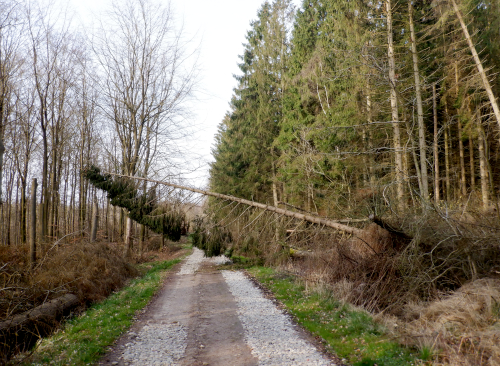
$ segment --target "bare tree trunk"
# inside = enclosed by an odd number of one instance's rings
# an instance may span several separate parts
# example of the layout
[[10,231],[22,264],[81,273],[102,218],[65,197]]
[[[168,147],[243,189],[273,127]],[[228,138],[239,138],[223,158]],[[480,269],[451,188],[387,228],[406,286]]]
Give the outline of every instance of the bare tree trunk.
[[[373,155],[373,141],[371,131],[368,131],[368,139],[367,143],[369,154],[369,172],[370,178],[369,176],[370,184],[371,188],[375,187],[376,182],[376,178],[374,162]],[[366,98],[367,108],[367,121],[369,126],[373,123],[372,111],[372,107],[370,91],[369,84],[367,86],[367,94]]]
[[20,206],[21,204],[20,211],[20,240],[22,244],[26,243],[27,237],[27,214],[26,191],[26,182],[22,177],[21,180],[21,196],[20,200],[21,200]]
[[111,238],[110,242],[114,242],[115,240],[115,235],[116,225],[115,227],[116,221],[116,206],[113,206],[112,209],[112,223]]
[[3,158],[5,150],[4,141],[4,140],[3,136],[0,136],[0,204],[4,203],[3,202],[2,190],[3,176]]
[[131,218],[127,216],[125,220],[125,242],[124,257],[126,258],[130,258],[131,256],[133,243],[132,238],[132,222]]
[[482,81],[495,115],[495,116],[500,127],[500,109],[498,105],[497,101],[494,95],[490,84],[487,76],[477,52],[466,25],[463,19],[460,9],[459,9],[455,0],[451,0],[453,5],[454,10],[460,22],[461,26],[463,32],[469,47],[469,49],[472,54],[479,73]]
[[393,39],[393,35],[392,0],[386,0],[387,26],[388,48],[389,71],[390,93],[391,110],[392,114],[394,150],[395,150],[395,173],[397,192],[398,209],[403,212],[405,208],[404,199],[404,182],[403,151],[401,141],[401,135],[399,121],[397,94],[396,88],[395,65],[395,61]]
[[478,143],[479,149],[480,173],[481,183],[481,189],[483,206],[485,209],[489,207],[489,189],[488,185],[489,181],[488,176],[487,160],[485,147],[486,143],[484,136],[484,132],[481,123],[481,117],[478,115],[477,120]]
[[436,203],[440,201],[440,181],[439,166],[438,135],[439,131],[438,128],[437,105],[436,85],[435,82],[432,86],[433,96],[433,109],[434,131],[433,151],[434,157],[434,199]]
[[464,147],[462,138],[462,125],[459,117],[457,123],[459,142],[459,147],[460,169],[461,169],[460,184],[462,197],[465,197],[467,195],[466,180],[465,158],[464,155]]
[[444,132],[444,137],[445,159],[445,179],[446,193],[446,197],[447,201],[451,201],[451,191],[450,170],[450,158],[449,137],[449,126],[446,126]]
[[30,256],[29,260],[30,262],[31,268],[34,268],[36,261],[36,222],[37,224],[36,215],[36,208],[37,204],[36,199],[37,183],[37,179],[33,178],[32,182],[31,191],[31,210],[30,245]]
[[469,136],[469,151],[470,169],[470,173],[471,191],[474,192],[475,190],[475,171],[474,152],[473,141],[472,137],[472,133],[470,133]]
[[414,28],[412,0],[408,1],[410,20],[410,31],[412,48],[413,64],[417,105],[417,115],[419,135],[420,168],[422,187],[421,196],[428,202],[429,196],[428,179],[426,149],[427,151],[426,137],[423,114],[423,107],[421,91],[421,86],[418,62],[418,56],[416,44],[416,36]]
[[95,242],[96,241],[98,225],[99,214],[98,213],[98,203],[96,194],[94,194],[93,211],[92,225],[90,241]]

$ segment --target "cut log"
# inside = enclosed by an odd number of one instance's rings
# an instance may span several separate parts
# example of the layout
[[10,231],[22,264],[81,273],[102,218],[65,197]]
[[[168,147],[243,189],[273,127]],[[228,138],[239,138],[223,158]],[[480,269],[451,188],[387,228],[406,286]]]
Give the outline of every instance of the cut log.
[[43,304],[22,314],[17,315],[10,319],[0,322],[0,363],[5,362],[13,355],[19,352],[25,351],[32,347],[38,339],[49,334],[54,330],[62,316],[79,303],[78,297],[70,293]]

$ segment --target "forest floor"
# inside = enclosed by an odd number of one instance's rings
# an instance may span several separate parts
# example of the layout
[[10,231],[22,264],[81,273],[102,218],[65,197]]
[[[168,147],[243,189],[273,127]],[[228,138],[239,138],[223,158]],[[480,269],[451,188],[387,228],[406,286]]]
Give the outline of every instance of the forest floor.
[[101,360],[99,365],[235,365],[342,365],[337,358],[322,351],[320,342],[296,324],[276,306],[275,302],[271,300],[249,279],[240,271],[217,271],[217,260],[204,258],[201,250],[195,249],[193,253],[172,273],[167,276],[164,286],[137,319],[129,331],[122,336]]

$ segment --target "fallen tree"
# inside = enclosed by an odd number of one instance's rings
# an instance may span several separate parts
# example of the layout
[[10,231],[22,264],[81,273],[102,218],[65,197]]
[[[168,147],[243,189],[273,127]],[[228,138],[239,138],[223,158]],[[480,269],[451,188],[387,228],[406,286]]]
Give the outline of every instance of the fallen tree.
[[362,252],[377,254],[384,250],[388,247],[398,245],[402,238],[406,243],[409,238],[405,235],[401,235],[395,231],[390,231],[380,225],[381,219],[374,220],[373,226],[376,224],[379,228],[378,232],[383,233],[378,237],[373,236],[374,230],[367,231],[362,229],[344,224],[347,220],[333,220],[304,213],[297,212],[241,198],[191,187],[183,186],[178,184],[134,176],[128,176],[109,172],[101,173],[99,168],[92,166],[86,170],[101,175],[100,179],[110,182],[113,176],[122,179],[132,179],[150,182],[192,192],[225,200],[232,201],[290,217],[331,228],[353,235],[356,239],[356,244],[368,247],[368,251],[362,249]]
[[77,296],[73,294],[67,294],[53,300],[47,302],[24,313],[17,315],[10,319],[0,322],[0,363],[6,362],[12,355],[22,351],[26,351],[34,345],[38,339],[51,333],[58,324],[59,320],[71,309],[79,303]]

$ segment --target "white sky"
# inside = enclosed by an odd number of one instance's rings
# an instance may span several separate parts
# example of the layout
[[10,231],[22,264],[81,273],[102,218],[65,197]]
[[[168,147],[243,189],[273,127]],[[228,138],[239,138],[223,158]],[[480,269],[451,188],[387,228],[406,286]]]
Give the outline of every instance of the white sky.
[[[196,126],[200,126],[198,135],[196,139],[196,152],[204,157],[207,162],[213,160],[210,151],[218,125],[222,120],[229,107],[232,91],[236,84],[233,74],[241,74],[237,65],[240,61],[238,55],[242,54],[246,34],[250,27],[250,22],[256,18],[257,12],[265,0],[170,0],[177,19],[184,19],[184,28],[186,36],[193,37],[193,43],[200,46],[199,64],[201,68],[201,75],[199,87],[198,101],[193,106]],[[110,0],[67,0],[77,12],[85,24],[93,19],[92,13],[97,14],[109,4]],[[205,185],[208,174],[208,164],[205,168],[200,170],[197,175],[198,185]],[[301,0],[294,0],[295,7],[300,7]]]

